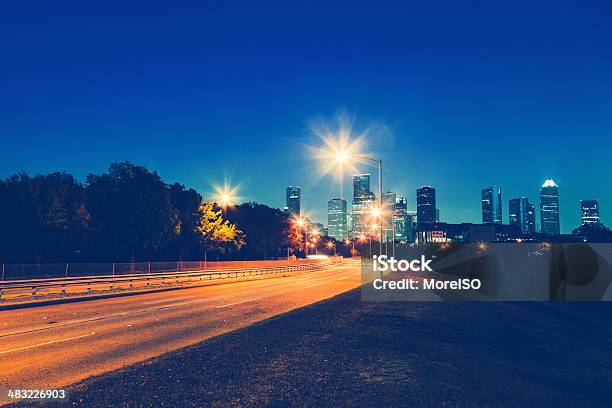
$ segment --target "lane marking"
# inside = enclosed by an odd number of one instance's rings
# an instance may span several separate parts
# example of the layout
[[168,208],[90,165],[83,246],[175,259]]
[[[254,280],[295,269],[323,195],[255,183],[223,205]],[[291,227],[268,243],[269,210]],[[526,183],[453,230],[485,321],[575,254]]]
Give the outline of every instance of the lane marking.
[[[273,289],[275,285],[279,289],[289,289],[280,292],[228,304],[216,306],[215,308],[222,308],[238,304],[244,303],[291,292],[295,290],[305,289],[323,285],[329,280],[329,276],[334,276],[338,277],[347,272],[352,271],[352,268],[344,268],[338,265],[337,268],[343,271],[339,273],[328,270],[319,270],[308,275],[299,277],[297,279],[281,280],[274,279],[273,282],[260,282],[252,281],[239,283],[253,283],[250,289],[256,289],[261,286],[267,289]],[[102,320],[117,318],[149,312],[174,308],[196,303],[210,302],[220,298],[229,297],[226,295],[222,295],[203,299],[175,304],[163,305],[158,307],[114,314],[112,315],[100,316],[81,320],[74,322],[68,322],[51,325],[45,327],[4,334],[0,334],[1,338],[41,331],[80,324],[84,324]],[[319,282],[322,280],[326,282],[304,287],[300,285],[302,280],[308,280],[311,282]],[[178,298],[168,299],[163,301],[173,301],[195,297],[195,295]],[[158,304],[162,301],[154,301]],[[143,304],[152,304],[148,303],[143,302]]]
[[70,326],[95,322],[109,319],[118,318],[150,312],[169,309],[195,303],[202,303],[211,299],[203,299],[194,301],[168,305],[165,305],[153,308],[134,311],[118,313],[113,315],[100,316],[76,321],[71,321],[46,327],[37,328],[23,331],[5,334],[1,334],[0,338],[8,337],[25,334],[47,330]]
[[13,349],[9,350],[2,351],[1,350],[0,355],[9,353],[28,349],[32,348],[51,344],[68,341],[82,338],[94,335],[96,334],[96,332],[92,332],[90,333],[78,336],[62,339],[50,341],[33,345],[26,346]]
[[168,302],[174,301],[187,299],[195,297],[196,296],[185,296],[183,297],[171,298],[158,300],[154,301],[144,302],[142,303],[148,305],[154,304]]
[[247,300],[236,302],[228,304],[217,306],[214,308],[222,308],[235,305],[253,301],[261,299],[263,297],[259,297],[257,298],[247,299]]

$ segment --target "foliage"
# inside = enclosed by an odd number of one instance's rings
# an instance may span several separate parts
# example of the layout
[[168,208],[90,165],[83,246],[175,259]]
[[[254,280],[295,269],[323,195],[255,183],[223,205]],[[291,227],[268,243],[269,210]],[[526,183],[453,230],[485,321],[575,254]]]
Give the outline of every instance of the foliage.
[[172,205],[168,187],[155,172],[151,172],[143,167],[124,162],[112,164],[108,172],[100,175],[89,174],[86,181],[86,206],[92,217],[92,252],[87,253],[93,258],[94,254],[103,257],[99,260],[116,258],[127,259],[136,256],[150,258],[176,237],[177,214]]
[[279,258],[287,256],[288,249],[291,245],[289,233],[290,225],[289,216],[281,210],[256,203],[245,203],[227,209],[227,218],[244,232],[246,239],[245,245],[240,252],[240,257],[248,259],[256,259]]
[[572,234],[579,236],[588,242],[612,242],[612,231],[604,225],[600,223],[596,223],[594,224],[584,224],[577,228],[573,230]]
[[157,173],[127,162],[111,164],[107,173],[87,176],[85,184],[80,183],[71,175],[64,173],[31,176],[21,173],[0,181],[0,262],[21,263],[84,261],[174,260],[179,259],[201,259],[206,251],[221,256],[227,256],[243,247],[245,238],[237,227],[223,218],[223,214],[211,204],[203,203],[201,196],[195,191],[177,183],[169,185],[163,182]]
[[69,174],[56,172],[46,175],[38,175],[31,177],[24,173],[12,176],[0,182],[0,258],[5,262],[24,260],[35,262],[44,259],[53,261],[77,256],[80,252],[91,218],[84,204],[84,187]]
[[293,254],[299,251],[304,251],[304,235],[301,230],[297,225],[290,223],[288,230],[288,235],[287,239],[288,241],[288,245],[290,249],[290,253]]
[[224,219],[221,210],[216,210],[212,203],[204,202],[200,204],[198,211],[199,215],[199,220],[196,226],[196,232],[199,240],[203,248],[207,251],[216,251],[222,253],[227,253],[232,247],[239,249],[244,245],[244,241],[242,231],[238,230],[235,225]]

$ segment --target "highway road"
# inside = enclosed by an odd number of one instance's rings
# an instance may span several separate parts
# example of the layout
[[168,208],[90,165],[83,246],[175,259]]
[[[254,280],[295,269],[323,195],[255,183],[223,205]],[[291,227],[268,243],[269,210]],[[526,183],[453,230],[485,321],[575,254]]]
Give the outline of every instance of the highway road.
[[0,388],[52,388],[65,387],[90,376],[113,370],[160,355],[251,324],[281,313],[332,297],[360,285],[359,261],[345,260],[343,264],[333,265],[317,270],[298,273],[289,276],[192,287],[185,289],[46,306],[0,311]]

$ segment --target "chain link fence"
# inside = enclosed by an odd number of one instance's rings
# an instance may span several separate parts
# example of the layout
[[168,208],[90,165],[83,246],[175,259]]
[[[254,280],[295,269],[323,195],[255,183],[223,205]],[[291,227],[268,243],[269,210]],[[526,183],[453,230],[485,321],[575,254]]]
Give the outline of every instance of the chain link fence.
[[1,281],[53,278],[95,276],[106,276],[168,272],[197,271],[250,268],[280,266],[316,263],[314,259],[292,259],[288,260],[227,261],[186,261],[164,262],[139,262],[117,263],[60,263],[38,264],[2,264],[0,275]]

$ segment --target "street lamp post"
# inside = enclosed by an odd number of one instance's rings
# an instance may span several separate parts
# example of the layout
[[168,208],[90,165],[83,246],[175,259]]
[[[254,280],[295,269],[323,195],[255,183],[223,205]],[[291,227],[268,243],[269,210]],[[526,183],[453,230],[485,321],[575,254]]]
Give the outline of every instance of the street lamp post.
[[[383,192],[382,185],[382,159],[375,159],[370,157],[358,155],[354,157],[362,159],[371,161],[377,163],[378,167],[378,191],[379,195],[378,200],[379,208],[382,209],[382,190]],[[382,223],[382,218],[381,220],[379,230],[379,254],[382,254],[383,226]]]
[[294,218],[293,222],[298,226],[301,231],[303,227],[304,235],[304,245],[305,257],[309,256],[308,255],[308,248],[309,244],[308,235],[308,222],[302,217],[297,216],[299,217]]
[[[374,158],[350,152],[350,150],[345,148],[341,148],[334,151],[333,153],[335,157],[337,163],[341,165],[341,166],[352,158],[367,160],[376,163],[378,167],[378,190],[379,196],[378,200],[379,208],[382,208],[382,195],[383,187],[382,189],[383,182],[382,159],[374,159]],[[378,233],[379,237],[379,254],[382,253],[383,225],[381,221]]]
[[351,257],[355,256],[354,255],[355,249],[355,241],[353,238],[352,240],[347,238],[344,242],[347,247],[351,245],[352,242]]
[[328,241],[326,245],[328,249],[333,249],[333,256],[336,256],[336,248],[335,244],[331,241]]

